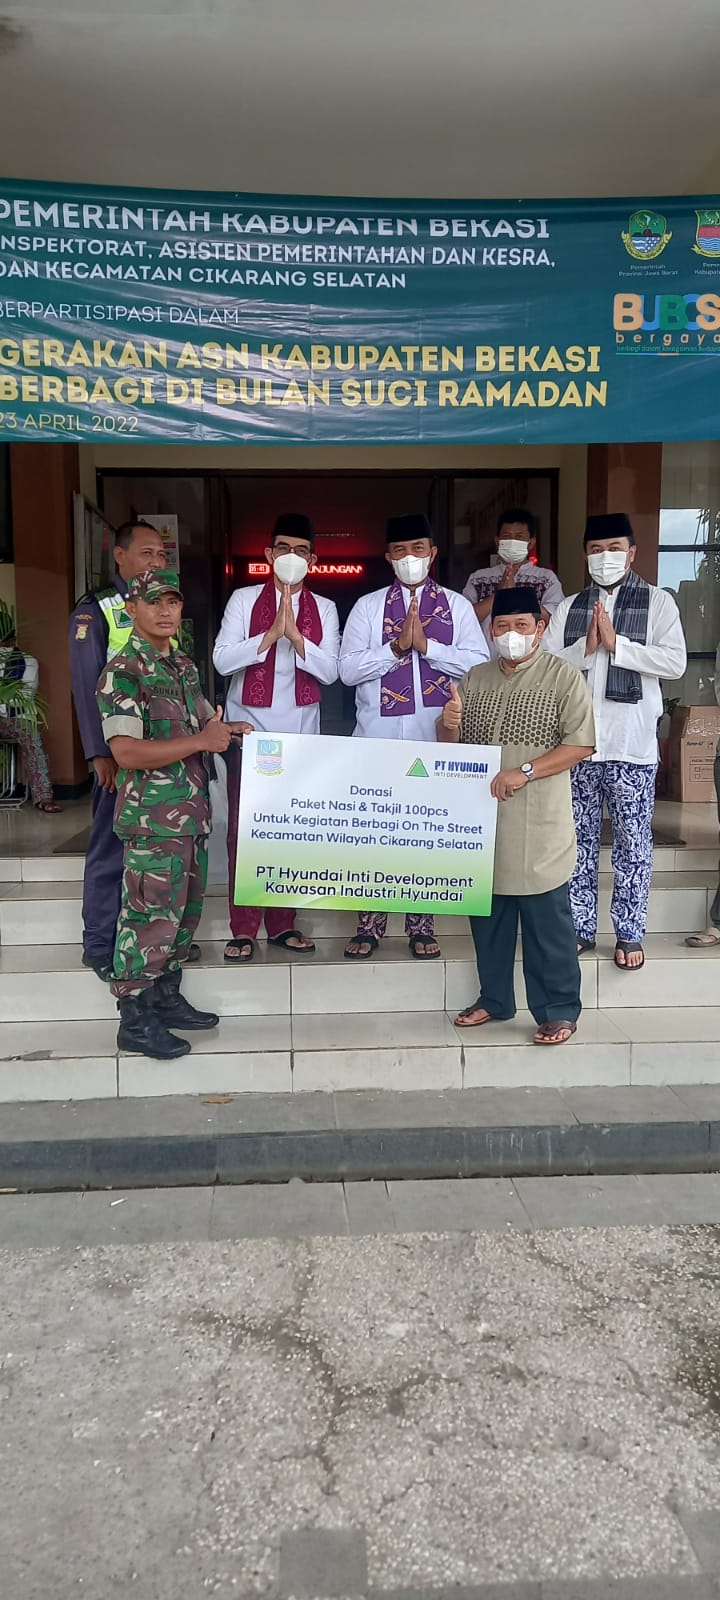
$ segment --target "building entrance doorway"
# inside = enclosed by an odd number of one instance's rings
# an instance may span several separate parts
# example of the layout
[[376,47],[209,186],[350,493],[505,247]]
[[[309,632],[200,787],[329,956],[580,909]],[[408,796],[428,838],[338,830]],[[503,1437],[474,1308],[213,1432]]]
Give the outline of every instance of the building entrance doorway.
[[[261,582],[267,572],[263,553],[277,515],[290,510],[308,515],[316,527],[318,566],[310,587],[336,601],[342,626],[358,596],[386,584],[385,531],[387,518],[415,510],[426,513],[435,531],[439,552],[436,575],[444,585],[461,592],[471,571],[492,561],[498,516],[511,506],[526,506],[535,515],[538,531],[538,562],[555,568],[557,559],[558,473],[556,469],[464,472],[390,471],[169,472],[155,467],[144,470],[99,469],[97,486],[98,504],[113,527],[134,516],[176,517],[180,572],[193,634],[195,655],[208,697],[223,696],[224,680],[217,680],[212,667],[212,647],[228,597],[235,587]],[[339,687],[324,696],[324,725],[328,731],[345,732],[352,723],[352,698]]]

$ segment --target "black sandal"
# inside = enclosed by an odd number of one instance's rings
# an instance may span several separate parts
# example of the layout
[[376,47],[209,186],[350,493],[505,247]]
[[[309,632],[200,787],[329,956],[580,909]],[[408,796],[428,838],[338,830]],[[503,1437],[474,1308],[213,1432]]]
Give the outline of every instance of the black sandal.
[[304,945],[294,945],[290,943],[291,939],[304,937],[299,930],[293,928],[277,936],[268,937],[268,944],[288,949],[293,954],[304,955],[313,953],[316,949],[315,942],[309,941]]
[[[226,942],[223,959],[228,964],[235,965],[252,960],[255,952],[255,941],[249,937],[234,939]],[[228,954],[232,950],[236,954]]]
[[[357,934],[350,939],[344,950],[344,958],[350,960],[362,960],[369,959],[378,948],[379,942],[375,936],[368,933],[364,934]],[[364,945],[366,944],[370,947],[365,951],[361,951],[357,950],[353,951],[349,949],[349,944],[359,944]]]
[[426,947],[430,944],[437,944],[435,937],[418,934],[410,937],[408,942],[412,954],[416,959],[425,961],[437,959],[441,957],[441,951],[439,947],[434,951],[428,952]]
[[596,950],[596,939],[588,940],[583,939],[578,936],[577,939],[577,950],[578,954]]
[[[633,972],[642,970],[645,963],[645,955],[641,943],[618,940],[616,943],[614,957],[614,963],[619,970],[625,972]],[[626,957],[630,954],[640,953],[642,956],[642,960],[632,967],[624,963],[620,963],[617,959],[618,952],[622,952]]]

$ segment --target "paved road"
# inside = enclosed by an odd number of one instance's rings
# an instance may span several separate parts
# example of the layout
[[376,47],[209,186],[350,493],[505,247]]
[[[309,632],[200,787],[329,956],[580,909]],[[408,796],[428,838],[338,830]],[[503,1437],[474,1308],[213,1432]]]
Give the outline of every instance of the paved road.
[[10,1600],[202,1600],[202,1596],[353,1600],[715,1600],[720,1596],[720,1236],[720,1177],[419,1184],[208,1191],[197,1190],[0,1198],[0,1592]]

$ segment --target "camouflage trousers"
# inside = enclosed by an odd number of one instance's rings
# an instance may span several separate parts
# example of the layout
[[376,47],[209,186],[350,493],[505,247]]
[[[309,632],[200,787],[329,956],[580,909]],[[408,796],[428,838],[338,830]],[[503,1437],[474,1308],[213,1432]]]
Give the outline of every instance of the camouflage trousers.
[[114,955],[112,993],[118,998],[138,995],[153,984],[163,972],[176,970],[186,957],[200,918],[207,877],[207,835],[165,839],[139,838],[125,840],[121,906],[118,920]]

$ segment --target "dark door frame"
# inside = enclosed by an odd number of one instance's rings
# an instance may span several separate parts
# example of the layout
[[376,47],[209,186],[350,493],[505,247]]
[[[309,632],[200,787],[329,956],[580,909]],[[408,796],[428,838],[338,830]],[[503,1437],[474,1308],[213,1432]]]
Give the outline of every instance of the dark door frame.
[[109,477],[158,478],[203,477],[206,486],[205,495],[213,573],[212,586],[213,604],[227,600],[229,591],[227,579],[231,568],[229,509],[222,485],[227,478],[292,480],[321,476],[340,478],[396,479],[404,478],[427,481],[428,487],[427,510],[435,528],[439,551],[440,577],[446,561],[454,510],[454,479],[496,478],[521,479],[545,478],[550,480],[551,508],[549,535],[551,566],[557,571],[559,485],[560,469],[556,467],[470,468],[446,469],[376,468],[366,469],[284,468],[271,471],[211,468],[207,469],[127,468],[96,468],[98,506],[104,510],[103,479]]

